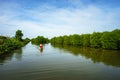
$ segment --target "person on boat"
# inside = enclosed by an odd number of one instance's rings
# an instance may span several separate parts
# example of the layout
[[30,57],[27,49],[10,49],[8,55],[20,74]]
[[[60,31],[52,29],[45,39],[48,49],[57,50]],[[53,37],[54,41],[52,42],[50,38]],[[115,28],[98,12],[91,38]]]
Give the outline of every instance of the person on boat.
[[43,48],[43,46],[44,45],[40,44],[40,48]]

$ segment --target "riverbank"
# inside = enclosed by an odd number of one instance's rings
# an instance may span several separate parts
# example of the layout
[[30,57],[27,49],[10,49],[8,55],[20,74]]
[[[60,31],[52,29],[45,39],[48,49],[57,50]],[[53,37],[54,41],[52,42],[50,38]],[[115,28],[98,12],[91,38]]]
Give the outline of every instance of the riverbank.
[[24,39],[21,41],[17,40],[16,38],[12,38],[4,36],[0,36],[0,55],[9,53],[10,52],[13,50],[17,49],[27,44],[30,40],[28,38]]
[[68,45],[79,46],[86,47],[99,48],[113,50],[120,50],[120,29],[117,29],[109,32],[108,31],[102,32],[95,32],[91,34],[81,34],[81,35],[79,34],[67,35],[55,37],[52,38],[51,41],[52,44],[57,44]]

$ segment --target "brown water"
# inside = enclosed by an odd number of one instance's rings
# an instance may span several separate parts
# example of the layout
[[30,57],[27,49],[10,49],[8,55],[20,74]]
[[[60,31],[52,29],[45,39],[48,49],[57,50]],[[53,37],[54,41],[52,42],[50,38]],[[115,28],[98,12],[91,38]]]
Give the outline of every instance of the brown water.
[[43,50],[39,49],[39,46],[33,45],[30,43],[20,49],[16,50],[9,54],[0,56],[0,80],[120,80],[120,51],[107,50],[88,48],[84,48],[71,46],[53,45],[49,44],[45,44]]

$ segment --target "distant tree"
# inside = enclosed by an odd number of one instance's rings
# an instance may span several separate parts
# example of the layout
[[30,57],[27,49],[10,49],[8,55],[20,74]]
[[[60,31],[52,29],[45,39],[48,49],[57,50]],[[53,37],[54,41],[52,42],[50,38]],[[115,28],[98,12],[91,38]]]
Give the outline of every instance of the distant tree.
[[80,45],[80,35],[76,34],[72,35],[70,35],[70,41],[72,45]]
[[31,42],[34,44],[38,44],[42,43],[42,44],[50,42],[49,41],[49,39],[42,36],[37,36],[37,37],[32,39]]
[[22,38],[23,34],[21,30],[17,30],[15,36],[15,38],[19,40],[20,41],[22,41]]
[[107,49],[120,49],[120,31],[119,29],[115,29],[117,30],[114,30],[110,32],[105,32],[99,33],[101,32],[95,32],[92,34],[84,34],[80,35],[76,34],[70,35],[69,36],[67,35],[56,37],[55,37],[51,39],[51,43],[58,44],[73,45],[77,46],[76,45],[88,47],[102,48]]
[[63,44],[63,37],[61,36],[56,38],[56,43],[61,44]]
[[115,34],[111,32],[105,32],[101,37],[102,48],[109,49],[117,49],[117,38]]
[[102,33],[96,32],[95,31],[92,35],[91,33],[90,40],[91,47],[95,47],[96,48],[101,47],[101,41],[100,40]]
[[90,34],[84,34],[83,39],[83,46],[88,47],[90,46]]
[[82,46],[83,46],[83,41],[84,43],[83,39],[84,41],[84,35],[82,35],[84,34],[80,35],[80,41],[79,45]]
[[65,35],[64,37],[63,35],[63,44],[65,44],[69,45],[70,44],[70,40],[69,36]]
[[49,41],[53,44],[55,44],[55,41],[56,37],[53,38]]
[[116,37],[117,48],[120,49],[120,30],[118,29],[116,29],[111,32],[115,35],[113,36],[117,36]]

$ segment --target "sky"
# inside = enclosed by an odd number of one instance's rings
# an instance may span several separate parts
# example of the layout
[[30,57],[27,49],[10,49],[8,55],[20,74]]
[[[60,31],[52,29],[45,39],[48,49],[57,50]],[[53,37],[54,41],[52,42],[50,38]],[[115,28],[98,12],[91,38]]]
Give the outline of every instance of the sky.
[[22,32],[24,35],[23,37],[33,38],[39,36],[43,36],[49,38],[55,37],[56,36],[60,36],[74,34],[84,34],[96,32],[111,31],[115,29],[120,29],[120,0],[0,0],[0,35],[9,36],[11,37],[15,35],[16,30],[22,30]]

